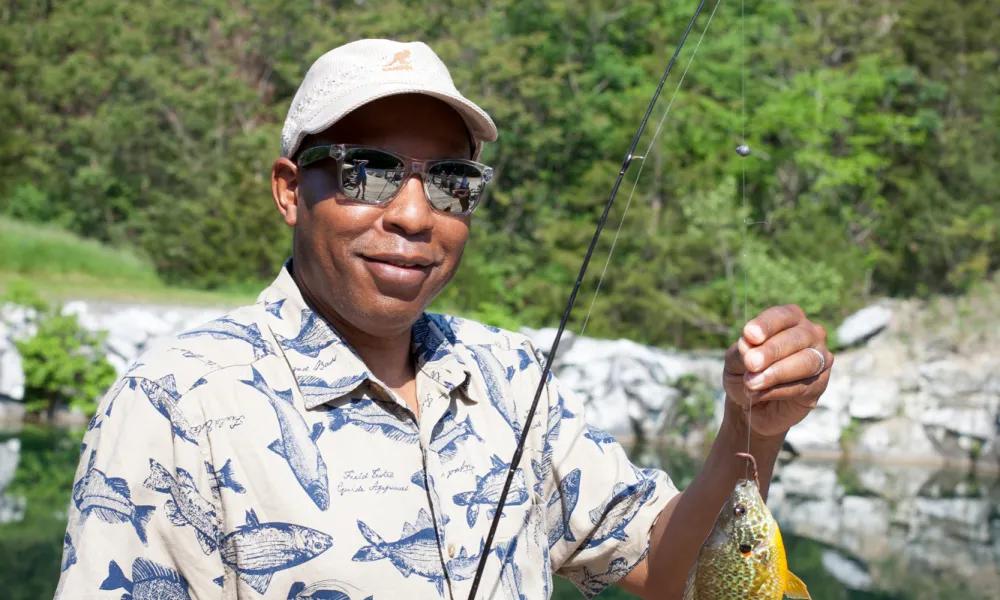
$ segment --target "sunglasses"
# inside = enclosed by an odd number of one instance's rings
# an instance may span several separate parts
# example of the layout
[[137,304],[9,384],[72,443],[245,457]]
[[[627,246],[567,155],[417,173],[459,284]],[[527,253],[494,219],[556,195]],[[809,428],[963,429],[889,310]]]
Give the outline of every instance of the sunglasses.
[[386,205],[397,196],[403,184],[414,174],[420,174],[428,203],[435,210],[452,215],[468,215],[478,206],[487,183],[492,179],[493,169],[483,164],[464,159],[444,159],[425,161],[409,158],[376,147],[345,145],[322,145],[303,150],[298,160],[298,166],[304,167],[329,158],[335,159],[342,190],[350,200],[369,205]]

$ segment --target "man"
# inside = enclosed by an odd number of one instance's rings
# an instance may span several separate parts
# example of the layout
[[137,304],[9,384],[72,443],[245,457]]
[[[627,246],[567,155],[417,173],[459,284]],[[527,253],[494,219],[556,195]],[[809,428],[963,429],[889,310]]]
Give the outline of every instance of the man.
[[[446,67],[426,45],[367,39],[335,49],[312,65],[290,107],[272,177],[274,203],[295,234],[291,259],[257,301],[147,352],[107,394],[86,437],[70,510],[59,598],[154,598],[467,598],[506,473],[543,368],[529,338],[465,320],[423,313],[430,302],[448,284],[459,264],[489,168],[477,162],[483,143],[497,139],[490,117],[455,89]],[[809,412],[826,386],[831,362],[823,331],[794,307],[775,307],[749,322],[725,362],[726,416],[705,466],[687,490],[679,494],[665,472],[635,468],[619,445],[586,424],[586,406],[554,376],[547,383],[487,561],[477,598],[546,598],[554,573],[569,578],[589,597],[615,582],[645,598],[679,598],[689,569],[719,510],[745,466],[734,455],[749,443],[767,483],[785,432]],[[358,202],[343,192],[344,162],[364,159],[374,169],[404,169],[404,177]],[[432,182],[459,171],[470,180],[472,193],[458,201]],[[744,409],[755,402],[750,431]]]

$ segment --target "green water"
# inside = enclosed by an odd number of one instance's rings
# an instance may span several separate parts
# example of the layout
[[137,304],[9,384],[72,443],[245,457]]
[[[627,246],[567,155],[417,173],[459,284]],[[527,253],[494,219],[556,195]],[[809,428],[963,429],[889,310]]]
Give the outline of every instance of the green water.
[[[965,473],[883,469],[874,472],[867,466],[816,463],[797,468],[816,479],[793,485],[793,466],[782,465],[775,482],[788,488],[780,499],[773,493],[771,503],[783,530],[790,568],[804,580],[815,600],[908,600],[996,598],[996,590],[1000,590],[1000,526],[1000,479]],[[52,597],[58,579],[67,505],[79,453],[79,437],[66,432],[30,426],[19,433],[0,435],[0,443],[17,436],[21,448],[13,482],[2,493],[7,507],[24,497],[23,519],[0,526],[0,600],[37,600]],[[669,472],[679,487],[687,486],[700,461],[679,454],[648,450],[635,453],[635,461],[645,465],[657,464]],[[826,566],[833,555],[863,574],[866,581],[845,586]],[[557,577],[553,599],[566,600],[582,597],[570,583]],[[615,586],[599,596],[602,600],[635,598]],[[898,521],[910,520],[910,530],[900,533]],[[874,492],[871,481],[881,482]],[[932,507],[947,507],[945,513]]]

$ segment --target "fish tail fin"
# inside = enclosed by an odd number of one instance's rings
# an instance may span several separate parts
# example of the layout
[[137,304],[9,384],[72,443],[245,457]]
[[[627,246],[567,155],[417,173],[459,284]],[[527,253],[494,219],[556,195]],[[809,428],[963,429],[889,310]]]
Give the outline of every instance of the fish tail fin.
[[154,506],[136,506],[135,516],[132,522],[135,528],[137,534],[141,542],[145,545],[147,544],[146,528],[156,507]]
[[227,459],[226,463],[223,466],[216,474],[217,479],[220,487],[225,487],[230,489],[239,494],[245,493],[245,488],[235,480],[231,459]]
[[150,474],[145,483],[146,486],[159,492],[169,492],[174,480],[173,476],[159,463],[154,459],[150,458]]
[[287,600],[293,600],[306,588],[304,582],[299,581],[294,583],[293,584],[288,593]]
[[114,560],[111,560],[109,566],[109,573],[107,578],[100,585],[100,590],[109,590],[124,589],[130,593],[132,589],[132,582],[128,580],[119,566]]
[[811,597],[804,582],[788,569],[784,591],[785,597],[796,599],[804,599],[811,600]]
[[[362,521],[358,520],[357,524],[362,535],[371,546],[360,549],[355,556],[354,560],[374,560],[384,557],[383,549],[387,544],[381,537]],[[361,557],[362,553],[366,556]]]

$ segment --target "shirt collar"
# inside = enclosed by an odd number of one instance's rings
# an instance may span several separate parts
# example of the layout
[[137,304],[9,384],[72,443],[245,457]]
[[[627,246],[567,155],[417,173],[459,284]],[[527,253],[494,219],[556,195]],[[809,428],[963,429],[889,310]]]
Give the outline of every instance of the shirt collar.
[[[363,361],[330,323],[307,303],[292,275],[292,260],[288,259],[274,281],[258,296],[257,303],[264,306],[266,321],[298,383],[307,409],[335,400],[351,392],[368,381],[385,387],[370,371]],[[467,393],[471,373],[455,347],[459,345],[447,317],[424,313],[413,326],[412,350],[416,359],[416,369],[449,393],[461,385]],[[467,394],[470,400],[477,401]]]

